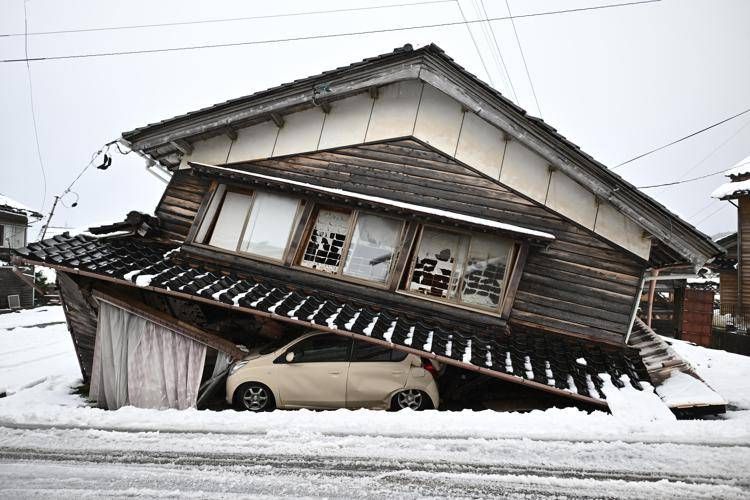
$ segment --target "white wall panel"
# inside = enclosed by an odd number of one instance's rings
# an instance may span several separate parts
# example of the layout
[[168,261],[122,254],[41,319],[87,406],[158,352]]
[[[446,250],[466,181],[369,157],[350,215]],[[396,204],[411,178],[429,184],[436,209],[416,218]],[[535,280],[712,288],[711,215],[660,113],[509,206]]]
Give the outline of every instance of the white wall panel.
[[373,100],[367,92],[331,103],[331,110],[325,120],[319,146],[319,149],[323,149],[356,144],[364,142],[368,124],[373,104]]
[[546,201],[546,205],[566,217],[580,224],[588,229],[593,229],[597,211],[596,200],[593,194],[589,191],[566,175],[558,171],[553,171],[551,176],[548,193]]
[[417,80],[408,80],[384,86],[379,88],[379,97],[375,101],[366,137],[366,142],[411,135],[413,131],[423,84]]
[[230,153],[229,162],[236,162],[267,158],[272,155],[274,146],[279,129],[272,121],[267,121],[237,131],[238,138],[233,145]]
[[215,165],[226,163],[229,152],[231,141],[226,135],[220,135],[203,141],[197,141],[192,144],[193,151],[188,160],[190,161]]
[[651,240],[643,237],[643,229],[625,216],[609,203],[605,202],[601,202],[599,206],[594,232],[645,259],[649,258],[651,246]]
[[473,113],[469,112],[465,114],[455,157],[462,162],[497,180],[499,178],[503,155],[506,144],[503,132]]
[[508,143],[500,174],[500,181],[509,187],[541,203],[545,201],[550,175],[548,164],[544,159],[514,140]]
[[318,145],[325,115],[321,109],[317,107],[283,116],[284,120],[284,126],[280,129],[273,153],[273,156],[279,156],[316,150]]
[[442,92],[429,85],[424,85],[416,120],[414,131],[415,136],[452,157],[455,153],[463,118],[462,105]]

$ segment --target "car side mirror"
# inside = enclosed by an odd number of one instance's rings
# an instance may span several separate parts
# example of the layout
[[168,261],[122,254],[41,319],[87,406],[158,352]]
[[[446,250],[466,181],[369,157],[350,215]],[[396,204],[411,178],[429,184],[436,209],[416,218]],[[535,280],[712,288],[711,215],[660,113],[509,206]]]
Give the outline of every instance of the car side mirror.
[[286,361],[289,363],[293,362],[295,355],[293,351],[291,351],[287,353],[285,357]]
[[417,367],[421,367],[423,363],[422,362],[421,358],[414,356],[411,361],[411,366]]

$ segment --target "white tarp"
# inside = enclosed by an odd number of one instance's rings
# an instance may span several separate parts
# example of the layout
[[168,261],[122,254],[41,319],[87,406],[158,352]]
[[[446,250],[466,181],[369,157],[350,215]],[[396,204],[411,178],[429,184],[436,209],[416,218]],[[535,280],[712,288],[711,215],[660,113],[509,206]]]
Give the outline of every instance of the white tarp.
[[193,340],[122,309],[102,301],[99,310],[99,317],[90,387],[90,397],[98,402],[100,406],[113,410],[128,405],[144,408],[164,409],[168,408],[183,409],[195,407],[205,360],[206,346]]

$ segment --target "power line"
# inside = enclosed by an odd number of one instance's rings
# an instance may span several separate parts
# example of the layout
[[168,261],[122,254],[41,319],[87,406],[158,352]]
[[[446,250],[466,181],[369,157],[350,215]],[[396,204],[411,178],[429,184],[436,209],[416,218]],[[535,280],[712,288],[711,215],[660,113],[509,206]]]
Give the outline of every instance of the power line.
[[479,57],[484,70],[491,84],[494,88],[494,82],[492,76],[489,71],[486,64],[472,31],[468,21],[465,16],[459,0],[455,0],[455,3],[458,7],[461,16],[474,46]]
[[[46,177],[46,173],[40,146],[37,122],[36,117],[32,78],[28,56],[28,37],[24,35],[24,48],[28,81],[30,103],[34,136],[38,160],[42,175],[42,192],[41,211],[43,212],[46,200],[47,182]],[[25,34],[28,30],[27,0],[23,0],[24,14],[24,28]]]
[[750,125],[750,121],[748,121],[738,129],[730,136],[722,142],[711,151],[698,162],[683,173],[681,178],[677,179],[680,181],[689,173],[696,169],[699,166],[738,135],[741,132]]
[[518,102],[517,94],[513,85],[511,77],[506,65],[493,28],[492,24],[489,20],[489,18],[484,2],[484,0],[480,0],[483,13],[489,27],[491,34],[493,40],[498,54],[501,62],[502,67],[504,72],[507,77],[511,92],[513,96],[514,101]]
[[484,22],[537,17],[569,13],[573,13],[647,4],[659,2],[663,0],[642,0],[634,2],[630,2],[583,8],[550,11],[512,16],[495,17],[483,20],[471,20],[439,23],[392,28],[388,28],[351,32],[302,36],[249,41],[165,48],[134,50],[54,56],[28,58],[30,57],[0,60],[0,63],[9,63],[29,61],[33,62],[40,61],[63,60],[154,53],[160,53],[217,48],[259,45],[297,41],[357,36],[361,35],[445,27]]
[[[374,10],[401,7],[435,4],[452,2],[456,0],[428,0],[430,1],[405,3],[348,8],[314,11],[295,12],[291,13],[238,17],[210,19],[189,21],[131,25],[75,29],[33,32],[27,34],[30,36],[47,35],[124,30],[147,28],[181,26],[190,25],[220,23],[277,18],[296,17],[304,16],[348,12]],[[25,33],[10,33],[6,34],[0,34],[0,37],[6,37],[23,36]]]
[[511,11],[508,0],[505,0],[506,5],[513,30],[517,42],[524,66],[525,70],[532,92],[539,116],[541,117],[542,113],[534,87],[533,83],[524,53],[517,30],[515,25],[514,18]]
[[695,227],[696,226],[703,222],[712,217],[727,207],[731,205],[728,204],[724,204],[716,210],[700,220],[694,223]]
[[653,149],[630,159],[610,168],[612,170],[619,168],[627,164],[644,157],[659,151],[709,130],[724,123],[750,112],[750,108],[710,125],[702,129],[689,134],[671,142]]
[[706,205],[699,210],[690,215],[690,216],[686,217],[686,221],[692,219],[712,206],[716,203],[720,201],[716,199],[711,199],[711,201]]
[[703,179],[724,173],[727,169],[722,169],[722,170],[689,179],[681,180],[666,183],[651,185],[641,186],[636,187],[639,189],[645,189],[676,185],[691,182],[698,180]]

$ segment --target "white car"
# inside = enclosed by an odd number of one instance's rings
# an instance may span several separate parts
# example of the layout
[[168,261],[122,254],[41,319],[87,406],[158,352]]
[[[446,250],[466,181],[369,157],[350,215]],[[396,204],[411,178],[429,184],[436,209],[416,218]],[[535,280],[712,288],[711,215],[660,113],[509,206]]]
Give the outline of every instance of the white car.
[[436,381],[436,365],[416,355],[394,350],[384,346],[324,332],[311,332],[294,339],[254,350],[245,359],[234,364],[230,370],[226,383],[226,400],[238,408],[256,412],[272,410],[276,408],[293,409],[300,408],[323,409],[349,408],[398,409],[410,408],[416,410],[438,407],[439,397]]

